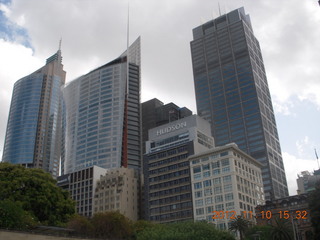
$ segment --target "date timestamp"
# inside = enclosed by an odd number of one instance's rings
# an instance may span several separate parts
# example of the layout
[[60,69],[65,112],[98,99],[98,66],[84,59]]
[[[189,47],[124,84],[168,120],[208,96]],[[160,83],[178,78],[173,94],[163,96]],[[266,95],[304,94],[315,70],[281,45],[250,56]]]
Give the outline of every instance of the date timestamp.
[[[287,219],[291,218],[296,219],[308,219],[308,211],[304,210],[291,211],[287,210],[283,211],[275,211],[273,212],[269,210],[267,211],[261,211],[256,215],[251,211],[242,211],[240,216],[246,219],[270,219],[274,217],[277,217],[281,219]],[[213,214],[212,219],[235,219],[240,215],[237,215],[236,211],[214,211],[212,212]]]

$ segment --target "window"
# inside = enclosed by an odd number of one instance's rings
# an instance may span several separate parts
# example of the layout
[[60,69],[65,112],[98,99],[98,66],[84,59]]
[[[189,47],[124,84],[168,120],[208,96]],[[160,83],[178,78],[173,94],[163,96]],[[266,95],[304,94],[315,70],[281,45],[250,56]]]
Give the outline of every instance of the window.
[[221,186],[218,186],[214,188],[214,194],[218,194],[222,193],[222,189]]
[[203,215],[204,213],[204,208],[200,208],[196,209],[196,215]]
[[194,176],[194,180],[198,180],[202,179],[201,173],[196,174]]
[[232,184],[226,184],[228,185],[224,185],[224,192],[228,192],[232,191]]
[[233,199],[233,193],[229,193],[225,194],[225,201],[232,201]]
[[202,188],[202,183],[200,182],[196,183],[194,183],[194,189],[198,189]]
[[199,198],[202,197],[202,191],[196,191],[195,194],[195,198]]
[[205,199],[205,203],[206,205],[214,203],[213,202],[213,201],[212,197],[209,197]]
[[210,187],[211,185],[211,180],[205,180],[203,183],[204,187]]
[[208,172],[204,172],[203,175],[204,178],[209,177],[210,177],[210,171],[206,171]]
[[193,170],[194,175],[196,173],[197,173],[201,172],[201,168],[199,165],[198,167],[194,167]]
[[218,160],[217,162],[213,162],[212,165],[213,170],[215,168],[219,168],[220,166],[220,164]]
[[220,170],[218,167],[216,170],[215,168],[212,172],[213,175],[219,175],[220,174]]
[[226,210],[230,210],[234,209],[234,202],[230,202],[226,203]]
[[[213,180],[213,184],[220,184],[221,183],[221,179],[219,176],[218,178],[214,178]],[[230,177],[231,177],[231,176],[230,175]]]
[[223,211],[224,209],[224,204],[217,204],[216,207],[216,211]]
[[203,171],[208,170],[210,170],[210,168],[209,164],[205,164],[207,165],[202,165],[202,169]]
[[230,167],[229,166],[227,167],[223,167],[222,169],[222,173],[225,173],[230,172]]
[[215,198],[215,203],[223,202],[223,195],[216,195]]
[[221,162],[222,167],[223,166],[227,166],[230,165],[229,160],[230,159],[222,159]]
[[205,189],[204,191],[204,195],[207,196],[211,196],[212,194],[212,190],[210,187],[209,189]]
[[203,206],[203,201],[204,200],[200,199],[195,201],[195,205],[196,207]]
[[223,182],[226,183],[232,182],[231,181],[231,175],[227,175],[229,176],[224,176],[223,178]]

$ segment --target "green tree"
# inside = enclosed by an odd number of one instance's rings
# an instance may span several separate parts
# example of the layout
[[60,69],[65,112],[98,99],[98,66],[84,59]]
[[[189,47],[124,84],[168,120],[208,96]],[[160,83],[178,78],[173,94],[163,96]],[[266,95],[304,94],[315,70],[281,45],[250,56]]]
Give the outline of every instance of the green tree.
[[235,232],[235,233],[239,233],[240,237],[240,240],[243,240],[245,235],[245,232],[250,228],[248,227],[252,224],[247,220],[245,219],[241,216],[237,216],[237,218],[232,221],[231,221],[230,225],[229,230]]
[[161,224],[155,224],[149,226],[143,230],[137,233],[137,240],[147,240],[151,239],[156,240],[184,240],[188,239],[193,240],[191,239],[206,240],[222,240],[220,239],[229,240],[234,240],[234,237],[229,232],[216,229],[212,224],[205,222],[177,222],[179,223]]
[[272,226],[270,225],[256,225],[249,228],[246,233],[246,238],[244,239],[250,240],[254,240],[258,239],[263,240],[270,240],[271,238],[271,234]]
[[0,163],[0,200],[9,200],[13,202],[20,202],[23,210],[28,212],[36,218],[34,219],[38,221],[42,224],[59,226],[68,221],[75,211],[75,202],[69,197],[67,192],[56,186],[56,180],[53,179],[50,174],[46,173],[42,170],[38,169],[30,169],[17,165],[6,163]]
[[271,235],[271,239],[274,240],[292,240],[293,238],[292,227],[290,221],[282,218],[276,218],[273,225],[272,226]]
[[91,220],[91,223],[93,227],[93,232],[95,237],[102,238],[100,237],[107,238],[118,238],[122,239],[131,237],[132,235],[132,227],[130,222],[128,218],[121,214],[117,211],[110,211],[112,212],[99,213],[95,214]]
[[309,207],[310,211],[311,221],[313,227],[314,233],[314,239],[320,239],[320,200],[319,202],[320,196],[320,182],[319,180],[316,184],[315,189],[311,194],[310,192],[309,203]]
[[36,225],[36,223],[34,220],[32,215],[28,212],[23,210],[21,203],[17,202],[13,202],[9,200],[3,200],[1,201],[0,202],[0,228],[13,229],[28,229]]

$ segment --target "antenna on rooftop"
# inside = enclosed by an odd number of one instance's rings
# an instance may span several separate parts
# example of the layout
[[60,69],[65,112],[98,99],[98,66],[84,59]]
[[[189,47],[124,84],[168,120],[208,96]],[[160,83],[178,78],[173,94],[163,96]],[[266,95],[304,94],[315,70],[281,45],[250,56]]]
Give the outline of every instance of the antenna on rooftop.
[[219,15],[220,17],[221,15],[221,13],[220,2],[218,2]]
[[320,169],[319,161],[316,149],[315,147],[314,151],[315,149],[315,154],[317,161],[319,169]]
[[61,51],[62,38],[61,36],[59,43],[59,51]]

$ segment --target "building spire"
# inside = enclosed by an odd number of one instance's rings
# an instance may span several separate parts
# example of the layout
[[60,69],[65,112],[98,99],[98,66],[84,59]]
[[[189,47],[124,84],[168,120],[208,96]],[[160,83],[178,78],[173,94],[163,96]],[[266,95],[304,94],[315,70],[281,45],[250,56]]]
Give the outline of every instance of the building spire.
[[57,50],[61,51],[62,39],[62,38],[61,36],[59,43],[59,49]]

